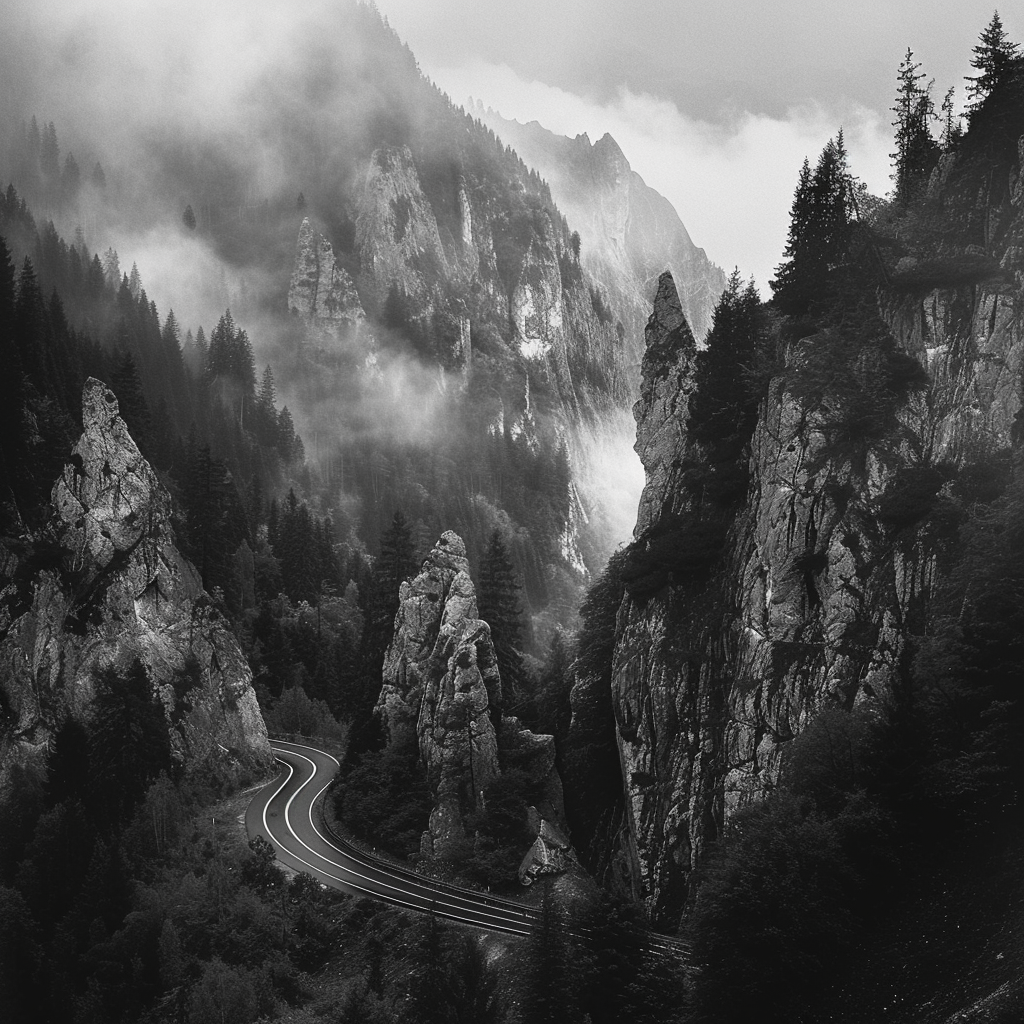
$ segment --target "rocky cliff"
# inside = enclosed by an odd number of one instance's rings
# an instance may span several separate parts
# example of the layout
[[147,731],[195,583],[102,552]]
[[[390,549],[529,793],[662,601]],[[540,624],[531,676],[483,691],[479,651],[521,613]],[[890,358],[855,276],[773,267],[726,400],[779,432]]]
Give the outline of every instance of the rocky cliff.
[[[971,481],[1004,458],[1019,439],[1024,338],[1018,314],[1024,295],[1021,249],[1024,195],[1019,156],[1009,175],[1006,203],[989,218],[990,245],[936,246],[926,239],[907,249],[884,242],[887,224],[872,228],[870,259],[889,261],[884,279],[862,308],[859,326],[820,324],[815,332],[776,337],[778,361],[766,385],[747,463],[749,486],[741,509],[721,511],[728,524],[726,539],[703,560],[687,549],[695,540],[688,527],[710,513],[682,474],[705,454],[687,433],[688,397],[694,387],[692,343],[680,327],[681,307],[670,281],[663,278],[648,329],[640,402],[636,405],[637,447],[648,476],[628,560],[634,566],[617,619],[612,691],[629,831],[619,848],[635,893],[646,901],[656,923],[675,926],[686,902],[689,874],[735,809],[770,792],[784,765],[787,746],[825,707],[873,714],[894,688],[910,635],[924,631],[943,558],[971,501],[984,500]],[[932,180],[933,200],[943,202],[947,165]],[[656,560],[658,573],[639,574]]]
[[299,233],[293,269],[288,294],[288,312],[302,320],[312,337],[329,351],[336,350],[349,340],[356,344],[360,342],[360,334],[366,330],[366,318],[355,285],[350,276],[337,262],[330,242],[320,233],[314,230],[308,218],[303,218]]
[[646,184],[630,164],[615,140],[607,134],[593,144],[585,133],[570,139],[549,131],[535,121],[524,125],[504,117],[478,103],[470,110],[510,145],[550,183],[552,196],[582,240],[582,264],[597,284],[629,313],[630,337],[637,363],[643,355],[641,330],[661,273],[670,270],[680,296],[680,306],[699,343],[711,327],[712,311],[726,283],[725,274],[694,244],[671,202]]
[[554,737],[532,734],[514,718],[502,716],[502,691],[500,675],[488,624],[478,617],[476,594],[462,540],[453,532],[445,532],[428,555],[417,577],[402,584],[394,637],[385,657],[382,689],[376,706],[390,743],[416,742],[428,778],[433,804],[424,845],[426,853],[446,858],[457,854],[467,839],[465,816],[484,807],[484,790],[502,771],[502,762],[512,755],[538,796],[539,819],[563,819],[560,782],[554,767]]
[[137,659],[145,666],[155,697],[164,705],[174,758],[189,772],[231,783],[270,771],[274,761],[251,682],[251,674],[237,641],[205,592],[195,569],[175,548],[169,496],[130,437],[112,391],[91,377],[83,390],[83,433],[52,493],[53,517],[44,532],[30,540],[23,551],[4,551],[3,589],[0,593],[0,684],[6,713],[0,749],[4,760],[42,755],[57,728],[70,717],[88,723],[96,671],[109,667],[124,669]]
[[[602,509],[608,482],[593,468],[594,434],[625,447],[628,425],[623,411],[632,403],[637,359],[628,342],[631,312],[604,295],[573,254],[566,225],[537,180],[499,145],[497,162],[483,129],[475,125],[465,154],[445,155],[440,182],[436,164],[408,146],[377,146],[351,181],[352,237],[331,242],[305,222],[299,232],[288,305],[306,331],[292,378],[304,411],[304,433],[317,437],[320,450],[358,435],[401,430],[408,417],[408,400],[423,409],[423,418],[457,422],[468,444],[484,449],[496,436],[529,437],[532,451],[567,449],[573,472],[557,537],[535,537],[536,546],[557,546],[556,572],[572,575],[585,571],[582,550],[605,552],[621,540],[621,521],[611,527]],[[418,493],[398,500],[407,509],[423,499]],[[401,395],[401,408],[389,409],[395,395]],[[487,162],[473,149],[487,147]],[[431,533],[451,518],[429,524]],[[354,269],[350,279],[339,263]],[[450,436],[436,442],[452,446]]]
[[[605,363],[604,376],[619,380],[619,398],[628,394],[624,367],[629,362],[608,310],[595,308],[588,282],[570,256],[554,211],[523,197],[521,183],[502,183],[511,191],[503,196],[493,180],[459,177],[456,200],[439,212],[423,190],[417,160],[409,147],[381,146],[372,152],[353,199],[356,213],[353,257],[360,267],[355,283],[337,263],[331,243],[304,221],[297,242],[288,305],[317,334],[339,336],[338,328],[364,323],[364,309],[389,332],[411,340],[418,356],[446,371],[464,373],[472,363],[472,336],[482,337],[491,349],[496,337],[521,366],[516,396],[521,405],[529,376],[569,411],[603,405],[609,397],[607,388],[592,381],[587,372]],[[522,209],[510,212],[506,207],[510,198]]]

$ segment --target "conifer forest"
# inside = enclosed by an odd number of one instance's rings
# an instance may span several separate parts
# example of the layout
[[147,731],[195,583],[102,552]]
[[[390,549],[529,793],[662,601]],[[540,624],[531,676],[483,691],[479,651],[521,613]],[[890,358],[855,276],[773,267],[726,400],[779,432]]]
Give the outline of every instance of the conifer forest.
[[824,147],[792,165],[787,227],[768,281],[717,265],[639,172],[645,147],[518,123],[441,88],[373,0],[333,0],[282,16],[274,4],[197,29],[188,4],[152,17],[166,54],[127,51],[117,101],[96,70],[111,38],[134,40],[133,12],[22,16],[17,0],[0,22],[0,308],[0,1019],[6,1024],[737,1024],[752,1020],[793,1024],[1011,1024],[1024,1020],[1024,56],[1020,15],[958,30],[966,80],[938,83],[906,41],[888,75],[887,182],[862,177],[863,127],[837,121]]

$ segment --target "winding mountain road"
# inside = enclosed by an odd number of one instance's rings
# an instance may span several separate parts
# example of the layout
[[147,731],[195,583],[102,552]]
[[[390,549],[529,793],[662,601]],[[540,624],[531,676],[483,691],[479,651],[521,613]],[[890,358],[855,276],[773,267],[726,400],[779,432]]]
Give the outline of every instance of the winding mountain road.
[[[492,932],[527,936],[540,917],[539,912],[516,902],[430,880],[411,871],[383,862],[361,851],[328,830],[316,803],[330,784],[340,764],[327,752],[302,744],[276,740],[271,745],[282,768],[280,775],[256,794],[246,810],[246,828],[251,838],[259,835],[270,841],[280,862],[296,870],[307,872],[328,886],[353,895],[375,898],[407,910],[429,913]],[[687,942],[651,933],[648,948],[651,954],[688,963],[691,955]]]
[[351,894],[371,897],[408,910],[433,913],[442,917],[495,932],[528,935],[538,912],[514,902],[433,881],[375,859],[329,833],[315,804],[330,783],[339,767],[337,760],[322,750],[300,744],[274,740],[271,746],[283,769],[278,778],[257,793],[246,811],[246,827],[251,838],[259,835],[271,842],[280,862],[298,871],[305,871],[332,888]]

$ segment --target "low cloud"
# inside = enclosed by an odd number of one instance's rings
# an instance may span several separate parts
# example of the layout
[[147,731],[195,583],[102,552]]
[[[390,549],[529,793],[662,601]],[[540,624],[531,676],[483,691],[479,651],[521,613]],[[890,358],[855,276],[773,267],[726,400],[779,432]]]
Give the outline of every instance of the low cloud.
[[876,194],[887,193],[892,130],[874,113],[859,107],[837,112],[814,106],[793,108],[784,120],[738,110],[725,125],[698,120],[681,112],[671,101],[622,89],[614,101],[603,104],[537,81],[525,81],[508,67],[474,62],[461,67],[428,69],[436,82],[459,103],[472,97],[506,117],[525,122],[536,120],[553,132],[573,136],[586,131],[593,142],[608,132],[616,139],[635,171],[673,203],[695,243],[705,249],[712,260],[728,270],[738,265],[745,276],[753,275],[764,295],[785,244],[791,203],[801,164],[806,156],[814,163],[826,143],[842,126],[853,172]]

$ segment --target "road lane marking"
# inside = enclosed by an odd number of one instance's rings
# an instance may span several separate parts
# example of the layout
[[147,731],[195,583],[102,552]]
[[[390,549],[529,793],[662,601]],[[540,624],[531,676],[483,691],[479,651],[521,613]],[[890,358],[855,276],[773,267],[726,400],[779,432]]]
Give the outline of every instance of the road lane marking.
[[[285,825],[298,844],[323,862],[344,873],[412,898],[429,899],[431,906],[426,908],[366,888],[311,864],[276,840],[270,830],[266,818],[270,803],[282,793],[296,773],[296,767],[278,757],[277,761],[289,769],[289,775],[264,805],[264,825],[272,840],[291,857],[327,878],[355,889],[371,897],[421,912],[426,912],[439,904],[452,910],[441,915],[477,927],[524,935],[529,934],[529,921],[537,916],[533,910],[516,903],[478,894],[472,890],[450,885],[433,890],[427,882],[411,878],[406,881],[421,892],[413,893],[363,874],[333,860],[315,850],[302,840],[291,826],[289,813],[292,802],[315,778],[320,768],[316,761],[296,751],[281,749],[281,744],[310,751],[331,760],[340,769],[340,763],[333,755],[312,746],[291,741],[274,741],[280,752],[299,758],[312,766],[312,773],[286,802]],[[341,849],[318,829],[313,816],[313,806],[331,784],[330,778],[313,797],[308,806],[310,825],[315,835],[330,849],[359,867],[370,867],[391,878],[386,863],[363,863],[352,854]],[[673,953],[687,958],[693,954],[688,944],[667,936],[658,936],[650,942],[651,952]],[[503,924],[487,924],[454,914],[454,909],[503,922]],[[437,898],[440,893],[470,905],[466,907]],[[487,912],[504,909],[510,918]],[[354,853],[366,856],[356,849]]]
[[[460,899],[475,906],[486,906],[519,916],[526,916],[532,920],[537,919],[536,912],[531,908],[511,900],[505,900],[448,883],[436,883],[436,888],[432,887],[430,882],[413,877],[405,869],[399,869],[409,883],[431,893],[445,893],[456,899]],[[387,870],[392,866],[379,861],[354,848],[352,853],[340,849],[332,840],[321,833],[312,819],[312,807],[311,803],[311,824],[314,831],[326,845],[364,867],[373,867],[385,874],[396,876]],[[340,769],[339,761],[328,753],[312,746],[291,741],[272,741],[277,744],[304,749],[328,758]],[[329,781],[314,798],[313,804],[330,785]],[[313,760],[297,752],[296,755],[308,761]],[[361,862],[357,857],[363,857],[372,863]],[[319,768],[314,761],[314,776]]]
[[[292,826],[291,807],[301,792],[315,780],[318,765],[311,759],[294,751],[284,751],[312,765],[313,773],[298,788],[287,801],[284,813],[284,824],[294,839],[314,856],[335,868],[369,883],[401,894],[412,899],[420,899],[430,905],[416,908],[422,911],[429,911],[431,907],[439,906],[449,908],[445,915],[462,920],[471,920],[459,916],[456,912],[476,915],[481,918],[501,923],[494,925],[487,925],[480,921],[473,922],[488,927],[504,927],[508,931],[513,923],[521,929],[522,925],[521,917],[511,921],[507,915],[489,912],[492,908],[484,908],[465,898],[462,905],[439,897],[437,891],[422,883],[411,883],[421,891],[413,892],[363,874],[344,864],[331,859],[313,848],[300,837]],[[314,833],[333,851],[348,859],[359,867],[367,867],[337,848],[318,831],[312,816],[312,806],[330,783],[328,781],[313,798],[309,805],[309,820]],[[308,863],[292,851],[287,851],[304,863]],[[382,875],[388,876],[386,870],[381,870]],[[390,898],[381,893],[377,894],[383,898]],[[280,789],[275,798],[281,793]]]
[[[262,817],[265,829],[273,842],[287,855],[318,874],[371,897],[418,912],[428,912],[439,905],[450,909],[441,912],[443,916],[479,927],[521,935],[529,934],[528,930],[522,931],[522,922],[514,922],[520,927],[512,927],[513,923],[502,917],[471,907],[460,907],[446,901],[406,892],[395,886],[373,879],[334,861],[313,849],[296,834],[289,819],[289,811],[292,803],[299,794],[316,776],[317,764],[303,755],[290,751],[283,751],[312,764],[314,772],[287,801],[284,814],[285,826],[299,845],[332,868],[358,879],[391,890],[402,895],[420,899],[429,905],[424,906],[368,888],[311,863],[278,840],[271,830],[267,818],[270,803],[278,798],[289,784],[296,773],[296,767],[278,757],[277,761],[288,769],[288,775],[264,804]],[[314,832],[332,849],[336,849],[318,831],[313,823]],[[491,919],[491,924],[467,915],[472,914],[480,918]]]

